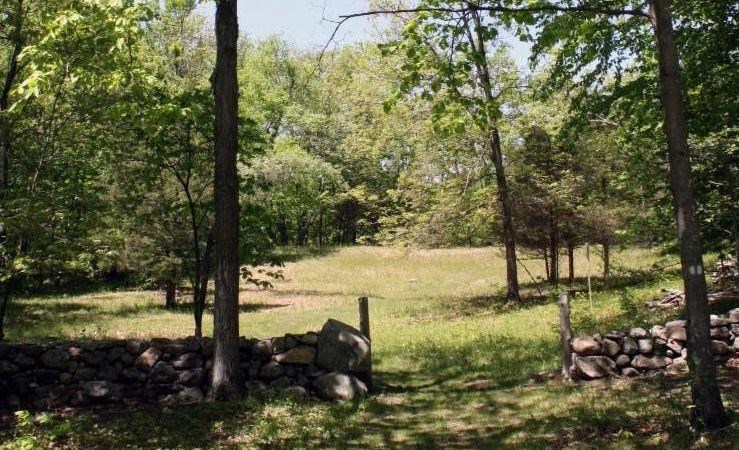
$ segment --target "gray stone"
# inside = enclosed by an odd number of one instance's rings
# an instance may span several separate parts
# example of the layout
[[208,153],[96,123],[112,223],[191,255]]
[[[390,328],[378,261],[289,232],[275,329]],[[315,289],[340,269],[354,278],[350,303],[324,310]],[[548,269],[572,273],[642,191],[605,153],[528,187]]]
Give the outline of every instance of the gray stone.
[[295,348],[299,343],[299,340],[292,336],[286,336],[285,339],[285,349],[288,350]]
[[19,367],[11,362],[6,360],[0,360],[0,375],[5,376],[13,375],[19,371]]
[[172,366],[178,369],[190,369],[202,367],[203,363],[202,357],[198,353],[192,352],[181,354],[178,358],[172,362]]
[[331,371],[345,373],[368,373],[370,366],[370,344],[366,337],[359,331],[349,325],[330,318],[324,325],[319,338],[316,362],[318,366]]
[[318,334],[312,332],[308,332],[300,338],[300,341],[305,344],[310,345],[316,345],[318,342],[319,337]]
[[315,360],[316,354],[316,349],[310,346],[302,345],[293,348],[284,353],[276,355],[274,358],[277,362],[287,364],[297,364],[306,365],[310,364]]
[[134,368],[126,368],[122,370],[120,375],[123,379],[132,381],[141,382],[141,383],[145,382],[147,378],[146,374]]
[[149,346],[145,341],[137,340],[128,340],[125,346],[128,353],[134,356],[139,356]]
[[355,398],[362,397],[367,394],[367,388],[365,384],[355,377],[351,375],[343,374],[334,372],[330,372],[316,379],[312,384],[317,393],[323,398],[330,400],[351,400]]
[[605,356],[587,356],[575,358],[574,363],[579,375],[586,379],[596,379],[610,376],[616,374],[616,363],[611,359]]
[[75,379],[85,381],[94,379],[97,373],[96,369],[87,367],[84,367],[77,370],[74,375]]
[[54,348],[47,351],[42,355],[41,360],[44,366],[52,369],[56,369],[63,370],[68,368],[70,363],[70,358],[69,354],[65,351],[58,349]]
[[261,381],[257,380],[250,380],[245,383],[245,388],[247,392],[252,393],[262,392],[266,390],[267,389],[267,385]]
[[601,354],[601,346],[594,338],[588,337],[580,337],[572,339],[571,344],[573,351],[579,355],[584,356],[593,356]]
[[135,360],[135,366],[139,369],[147,372],[152,369],[159,360],[162,355],[162,351],[154,347],[150,347]]
[[197,368],[190,370],[185,370],[179,374],[178,382],[185,386],[197,386],[201,385],[203,378],[203,368]]
[[291,378],[287,376],[283,376],[274,380],[270,383],[270,387],[277,389],[283,389],[289,386],[295,385],[295,384]]
[[204,400],[204,395],[201,390],[195,387],[187,387],[180,391],[177,395],[177,402],[181,404],[190,404],[199,403]]
[[730,322],[734,324],[735,324],[739,323],[739,308],[735,308],[731,310],[730,310],[727,315]]
[[109,365],[105,365],[100,368],[97,373],[97,378],[100,379],[110,381],[117,381],[119,373],[114,367]]
[[272,340],[260,340],[255,343],[252,349],[252,353],[253,357],[262,361],[268,361],[272,356],[273,351],[272,344]]
[[674,359],[673,359],[671,364],[667,366],[667,371],[672,374],[688,373],[688,368],[687,359],[683,357],[679,357]]
[[84,383],[83,382],[82,386],[86,395],[92,399],[103,400],[109,399],[113,396],[114,392],[114,385],[107,381],[88,381]]
[[603,338],[608,339],[615,341],[619,343],[622,341],[626,334],[620,331],[609,331],[611,332],[605,334]]
[[664,369],[668,365],[669,359],[661,356],[655,356],[649,357],[642,355],[636,355],[632,361],[632,366],[639,369],[646,369],[651,370]]
[[647,337],[649,336],[648,332],[644,329],[640,327],[634,327],[636,328],[631,328],[629,332],[629,336],[633,339],[637,339]]
[[665,325],[665,329],[666,335],[665,339],[669,340],[670,339],[676,340],[685,341],[687,337],[686,326],[686,320],[677,320],[669,322]]
[[613,357],[619,353],[621,349],[619,343],[613,340],[607,338],[603,340],[602,349],[605,355]]
[[101,351],[93,351],[91,352],[84,352],[79,356],[85,363],[91,366],[99,366],[106,358],[106,353]]
[[716,315],[711,315],[710,318],[710,326],[712,327],[727,326],[731,324],[731,321],[727,318],[723,318]]
[[106,358],[109,362],[114,362],[120,359],[126,352],[126,351],[123,347],[117,346],[112,348],[108,351]]
[[276,337],[278,338],[274,338],[271,340],[272,346],[272,352],[273,354],[277,354],[285,352],[287,350],[286,341],[284,337]]
[[308,391],[304,387],[300,386],[288,386],[282,390],[284,394],[294,399],[303,400],[308,398]]
[[667,332],[665,327],[660,325],[654,325],[650,330],[650,335],[654,338],[663,339],[667,340]]
[[723,340],[727,340],[732,338],[732,334],[728,328],[723,326],[712,328],[710,330],[710,335],[712,339]]
[[621,369],[621,374],[622,376],[631,378],[636,377],[640,375],[639,371],[632,367],[625,367]]
[[634,355],[638,353],[638,345],[635,339],[630,337],[625,337],[623,343],[623,352],[627,355]]
[[729,345],[722,341],[712,340],[710,346],[711,344],[711,350],[714,355],[725,355],[733,353],[733,349]]
[[35,366],[37,362],[37,360],[31,357],[19,352],[13,360],[15,364],[21,367],[28,368]]
[[163,361],[158,361],[155,365],[149,374],[149,378],[152,383],[157,384],[166,384],[174,382],[178,377],[178,372],[173,368],[171,364]]
[[79,358],[83,351],[80,347],[73,346],[69,348],[68,347],[67,351],[70,357],[73,359]]
[[263,366],[260,371],[260,377],[268,379],[272,379],[277,378],[281,376],[285,373],[285,367],[275,361],[270,361]]
[[624,367],[629,365],[631,360],[629,356],[624,354],[622,354],[617,357],[615,361],[617,366],[620,367]]
[[684,347],[682,343],[680,341],[672,340],[668,340],[666,346],[671,350],[677,354],[681,354],[682,351]]
[[654,348],[654,341],[650,338],[643,338],[645,339],[640,339],[637,341],[638,345],[639,352],[643,354],[648,354],[652,352]]

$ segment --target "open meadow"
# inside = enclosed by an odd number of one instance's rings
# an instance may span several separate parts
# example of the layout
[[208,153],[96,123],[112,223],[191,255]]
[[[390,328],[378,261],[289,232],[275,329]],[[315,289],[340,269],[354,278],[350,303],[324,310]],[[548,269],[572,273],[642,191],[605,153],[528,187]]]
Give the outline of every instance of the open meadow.
[[[505,262],[499,248],[422,250],[366,247],[352,247],[297,257],[283,268],[285,278],[266,291],[242,285],[240,322],[241,334],[261,338],[318,329],[330,317],[358,326],[357,296],[370,297],[374,368],[379,391],[362,401],[339,403],[304,402],[271,394],[230,402],[175,407],[123,407],[9,415],[0,419],[0,448],[212,448],[656,448],[737,448],[737,426],[710,434],[696,435],[685,412],[691,399],[687,379],[666,377],[573,384],[559,380],[560,353],[555,299],[545,283],[534,283],[521,268],[525,299],[520,305],[504,301]],[[7,329],[9,341],[43,341],[47,339],[182,337],[192,333],[192,319],[188,305],[165,311],[161,292],[102,292],[73,296],[16,299],[10,306]],[[664,257],[652,250],[626,249],[613,254],[613,276],[608,291],[601,288],[597,258],[593,257],[594,293],[592,311],[584,289],[585,258],[578,252],[576,260],[578,294],[574,295],[572,318],[575,335],[622,329],[682,315],[680,310],[657,315],[644,309],[644,303],[659,296],[660,289],[681,287],[675,257]],[[739,388],[735,376],[722,369],[719,373],[725,403],[731,412],[739,408]],[[524,263],[535,279],[544,274],[542,261],[528,260]],[[213,330],[210,312],[205,317],[207,335]],[[737,305],[715,305],[720,312]]]

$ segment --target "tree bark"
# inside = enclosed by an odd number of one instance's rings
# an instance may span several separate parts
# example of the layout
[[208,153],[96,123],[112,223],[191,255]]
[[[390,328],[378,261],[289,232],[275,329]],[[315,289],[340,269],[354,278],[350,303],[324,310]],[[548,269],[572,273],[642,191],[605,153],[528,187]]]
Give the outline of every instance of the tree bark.
[[194,293],[194,303],[193,307],[194,315],[195,329],[194,334],[197,339],[203,338],[202,327],[202,319],[205,308],[208,283],[210,278],[211,260],[211,254],[214,243],[214,236],[211,230],[208,235],[202,260],[200,270],[199,285]]
[[[516,236],[513,218],[512,205],[508,190],[502,156],[499,130],[493,117],[488,117],[488,121],[491,127],[489,131],[489,139],[492,161],[494,166],[500,207],[503,223],[503,237],[505,246],[507,289],[507,297],[511,299],[520,300],[519,286],[517,272],[516,245]],[[477,34],[474,40],[470,32],[470,44],[473,45],[478,55],[475,62],[480,83],[487,103],[492,104],[496,101],[492,88],[487,56],[486,43],[482,28],[479,12],[474,9],[470,11],[474,26],[473,32]]]
[[171,280],[165,280],[164,284],[165,294],[165,309],[171,309],[175,307],[176,303],[176,290],[174,282]]
[[0,93],[0,191],[6,190],[9,182],[9,154],[11,145],[10,128],[9,120],[3,113],[7,111],[9,106],[10,93],[16,80],[18,72],[18,59],[24,45],[22,34],[23,24],[23,0],[18,0],[16,10],[17,16],[15,26],[12,51],[8,61],[7,70],[2,90]]
[[549,239],[550,247],[549,251],[551,260],[550,267],[550,282],[555,285],[559,283],[559,241],[556,221],[553,217],[550,221],[550,228]]
[[606,289],[609,287],[610,267],[610,243],[605,243],[602,245],[603,249],[603,288]]
[[238,256],[239,220],[237,157],[238,108],[237,59],[238,24],[237,19],[237,0],[218,0],[216,12],[216,27],[217,55],[213,83],[215,102],[215,218],[214,231],[217,256],[214,311],[214,355],[212,376],[211,395],[214,399],[233,399],[240,394],[238,299],[239,287],[239,260]]
[[691,170],[685,122],[685,109],[679,74],[679,59],[674,37],[671,14],[668,0],[650,0],[651,12],[657,46],[660,71],[662,109],[664,116],[664,131],[667,136],[670,183],[676,215],[677,233],[688,316],[687,344],[693,402],[704,426],[710,429],[718,429],[728,424],[730,420],[722,404],[710,342],[709,314],[707,300],[707,290],[703,263],[700,230],[695,217],[693,189],[691,183]]
[[11,281],[7,281],[2,284],[2,296],[0,299],[0,318],[0,343],[4,340],[5,335],[4,330],[5,320],[6,314],[11,292]]
[[575,277],[574,258],[574,247],[572,244],[568,244],[568,266],[569,270],[568,272],[569,278],[568,280],[570,288],[574,288]]

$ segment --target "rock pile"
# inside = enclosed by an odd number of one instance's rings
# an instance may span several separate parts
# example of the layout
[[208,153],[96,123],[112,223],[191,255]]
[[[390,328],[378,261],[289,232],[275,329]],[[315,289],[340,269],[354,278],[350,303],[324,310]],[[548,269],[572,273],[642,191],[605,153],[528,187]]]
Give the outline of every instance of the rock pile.
[[[589,380],[615,376],[633,377],[643,374],[651,374],[663,371],[677,373],[688,370],[686,342],[687,333],[685,320],[675,320],[663,325],[656,325],[647,330],[643,328],[633,328],[626,332],[617,331],[585,337],[578,337],[571,340],[570,345],[573,352],[573,363],[570,374],[572,378]],[[739,369],[739,307],[722,316],[712,315],[710,319],[711,345],[715,361],[729,368]]]
[[[212,364],[213,344],[210,339],[171,339],[59,342],[40,344],[0,344],[0,408],[36,407],[42,409],[105,403],[154,402],[187,404],[202,401],[207,394]],[[369,342],[360,332],[346,324],[330,319],[320,332],[287,335],[270,339],[240,339],[241,370],[247,392],[257,392],[272,388],[299,397],[317,397],[329,400],[350,399],[365,395],[368,389],[364,383],[369,366]]]
[[681,307],[685,305],[685,300],[683,292],[678,290],[672,289],[662,289],[663,294],[662,297],[654,301],[649,302],[646,304],[647,308],[654,309],[677,308]]

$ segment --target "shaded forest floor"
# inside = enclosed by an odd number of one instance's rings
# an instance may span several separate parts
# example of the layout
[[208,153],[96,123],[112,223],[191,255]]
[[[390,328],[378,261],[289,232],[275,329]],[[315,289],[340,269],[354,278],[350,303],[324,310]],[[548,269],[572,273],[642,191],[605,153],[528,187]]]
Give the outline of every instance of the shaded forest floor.
[[[229,403],[209,403],[172,409],[155,407],[80,410],[0,418],[0,448],[18,448],[21,444],[66,448],[207,448],[656,448],[737,448],[737,425],[719,433],[697,434],[688,425],[689,388],[685,378],[657,378],[572,385],[558,380],[559,355],[556,306],[545,285],[538,285],[521,269],[527,296],[522,304],[507,303],[499,297],[505,277],[504,261],[498,249],[460,249],[417,251],[357,247],[337,250],[320,256],[296,258],[284,268],[285,277],[267,292],[243,286],[241,328],[243,335],[265,337],[317,329],[330,317],[357,324],[356,296],[370,296],[376,379],[382,386],[381,392],[363,401],[342,404],[304,403],[287,398],[268,396]],[[71,297],[23,299],[13,303],[8,329],[10,340],[42,340],[46,337],[180,337],[191,333],[192,325],[189,309],[163,310],[161,294],[148,292],[109,292]],[[573,324],[575,335],[645,325],[683,314],[679,311],[649,312],[642,306],[666,288],[680,288],[676,260],[646,250],[628,249],[614,254],[614,275],[607,290],[596,280],[592,311],[586,294],[578,293],[573,300]],[[739,386],[735,373],[720,372],[726,404],[735,412],[739,409]],[[544,274],[541,261],[524,261],[534,278]],[[575,268],[584,275],[585,259],[578,253]],[[718,312],[738,305],[714,305]],[[578,278],[578,289],[584,289],[584,278]],[[593,260],[594,274],[601,269]]]

